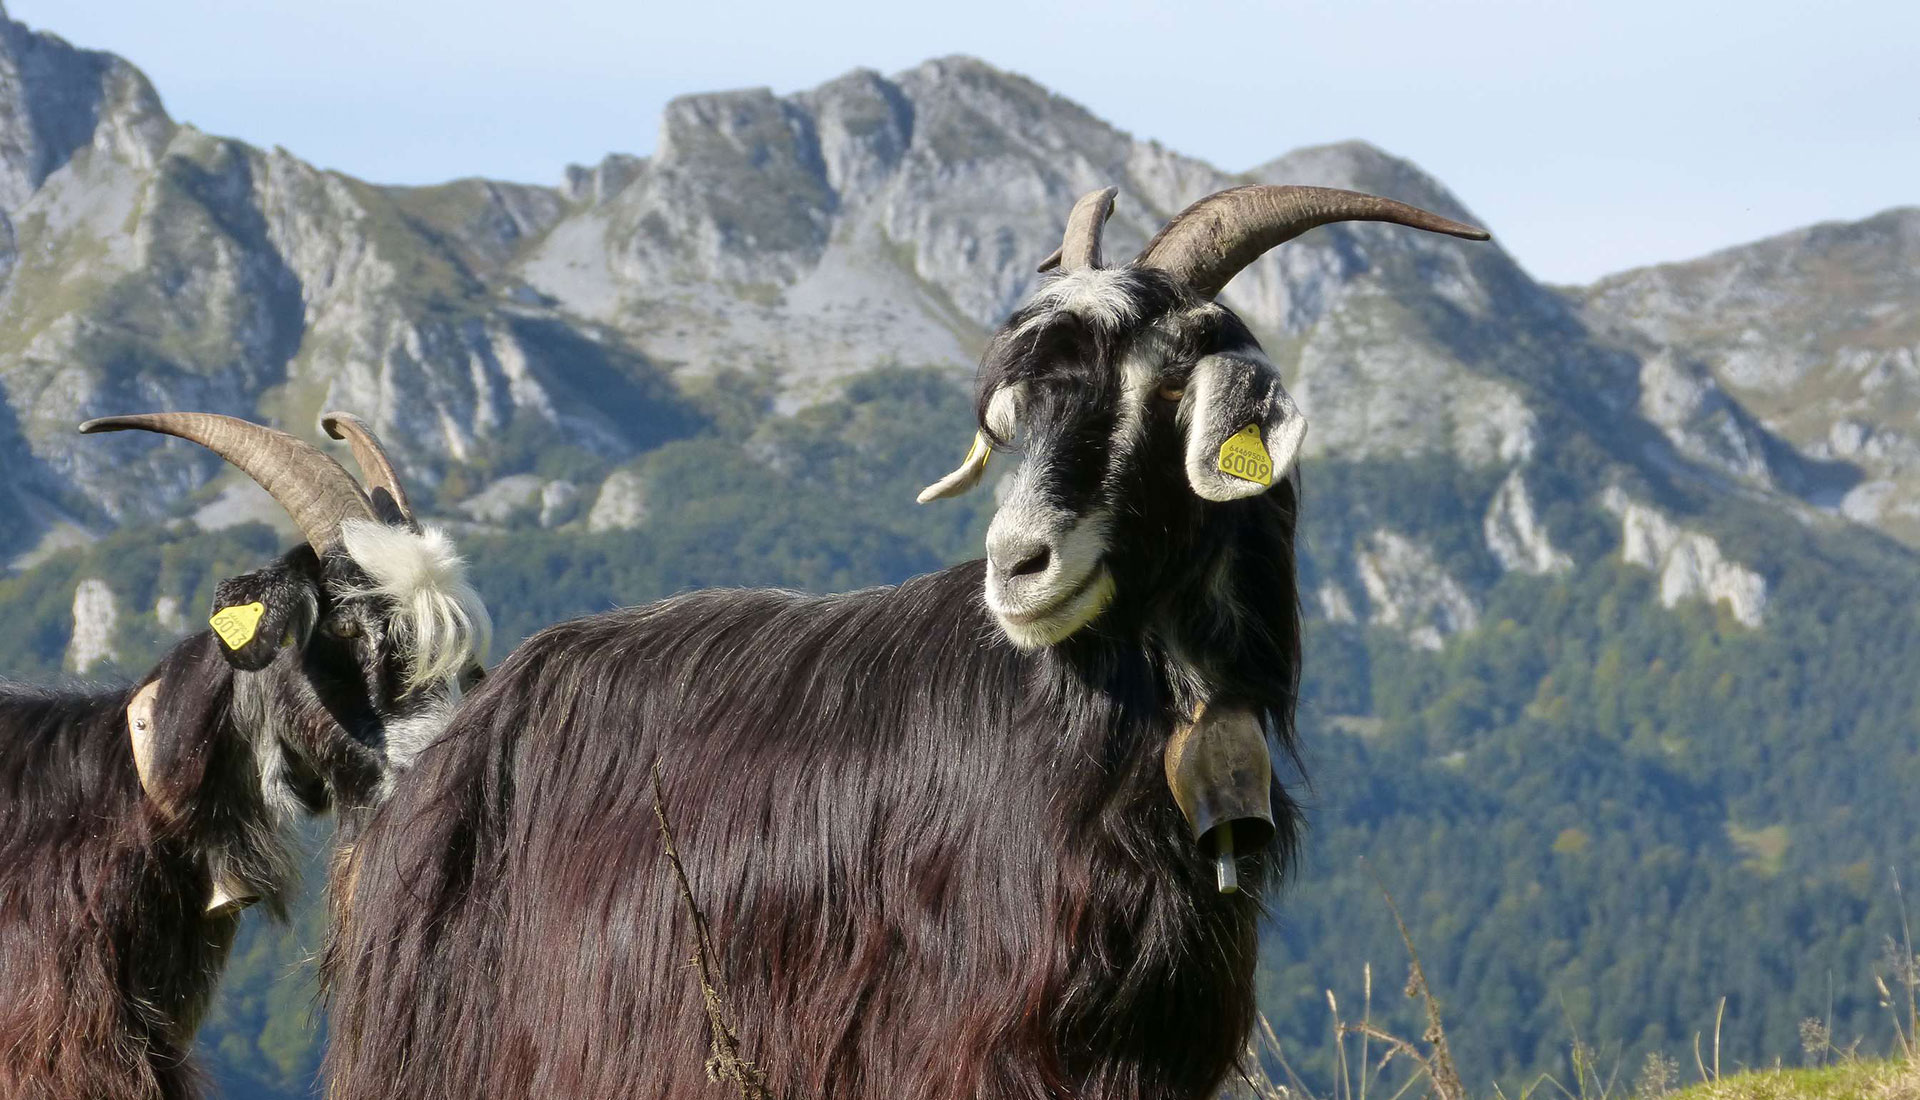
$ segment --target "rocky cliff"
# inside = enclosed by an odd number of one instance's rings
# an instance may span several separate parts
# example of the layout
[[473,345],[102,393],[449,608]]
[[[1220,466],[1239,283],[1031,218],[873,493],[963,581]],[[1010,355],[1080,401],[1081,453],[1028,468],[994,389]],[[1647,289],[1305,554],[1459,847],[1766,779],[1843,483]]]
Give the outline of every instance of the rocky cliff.
[[[688,96],[667,107],[654,156],[613,155],[546,188],[467,180],[426,188],[380,187],[176,123],[133,66],[6,21],[0,34],[0,444],[15,516],[6,552],[28,562],[120,522],[187,516],[207,528],[273,515],[250,489],[193,447],[74,436],[77,420],[127,409],[197,408],[268,419],[310,436],[322,408],[350,407],[376,424],[439,514],[489,530],[523,521],[601,531],[639,523],[645,487],[621,464],[708,421],[703,395],[750,381],[788,412],[833,396],[845,379],[885,366],[932,366],[962,383],[990,327],[1020,298],[1076,195],[1107,183],[1121,187],[1110,252],[1125,255],[1188,200],[1245,179],[1356,187],[1471,219],[1471,209],[1414,166],[1360,142],[1296,151],[1237,176],[1124,133],[1032,82],[967,58],[944,58],[889,77],[862,70],[790,97],[755,90]],[[1477,484],[1478,561],[1443,568],[1401,517],[1382,516],[1317,549],[1327,606],[1432,641],[1473,622],[1474,590],[1505,570],[1547,571],[1571,566],[1542,486],[1601,516],[1603,493],[1645,481],[1635,508],[1693,511],[1726,499],[1918,537],[1920,446],[1910,436],[1915,368],[1913,253],[1920,217],[1907,210],[1848,227],[1821,227],[1688,265],[1631,273],[1573,293],[1538,285],[1503,250],[1366,224],[1322,228],[1253,265],[1225,295],[1267,340],[1311,418],[1309,461],[1447,463]],[[560,447],[583,457],[576,477],[539,476],[524,457]],[[1408,608],[1395,592],[1457,590],[1445,614]]]
[[[1920,212],[1898,210],[1572,288],[1543,287],[1497,245],[1472,244],[1374,224],[1317,228],[1250,267],[1225,292],[1260,335],[1309,415],[1301,566],[1309,649],[1300,722],[1317,784],[1308,848],[1265,955],[1262,999],[1289,1044],[1325,1043],[1323,990],[1399,953],[1399,934],[1380,922],[1373,868],[1399,892],[1476,1073],[1559,1066],[1569,1022],[1603,1042],[1676,1054],[1729,991],[1728,1048],[1753,1061],[1790,1053],[1801,1016],[1883,1022],[1861,979],[1888,912],[1875,874],[1915,856],[1914,542],[1920,539]],[[0,509],[0,673],[47,678],[136,672],[199,618],[215,579],[254,565],[289,536],[262,494],[192,446],[145,437],[77,437],[86,416],[161,408],[207,409],[268,420],[313,439],[321,409],[358,411],[389,440],[426,510],[458,531],[508,640],[557,618],[713,583],[839,588],[895,580],[978,550],[989,494],[919,510],[912,492],[952,465],[971,430],[964,390],[987,333],[1028,287],[1078,193],[1118,185],[1109,255],[1125,256],[1192,198],[1246,180],[1356,187],[1474,221],[1471,207],[1416,167],[1362,142],[1298,150],[1240,174],[1128,135],[1029,81],[968,58],[943,58],[888,77],[863,70],[789,97],[756,90],[689,96],[668,106],[654,154],[565,168],[552,188],[466,179],[432,187],[382,187],[175,123],[138,70],[0,16]],[[285,979],[298,937],[252,928],[204,1034],[229,1095],[308,1095],[315,1045],[308,990]]]

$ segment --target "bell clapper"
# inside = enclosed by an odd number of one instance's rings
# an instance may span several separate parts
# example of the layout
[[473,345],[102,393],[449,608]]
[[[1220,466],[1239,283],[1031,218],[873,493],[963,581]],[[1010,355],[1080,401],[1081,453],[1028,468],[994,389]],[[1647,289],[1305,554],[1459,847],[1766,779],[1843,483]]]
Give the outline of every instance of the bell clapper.
[[1239,892],[1239,884],[1233,834],[1233,823],[1229,821],[1221,824],[1214,831],[1214,849],[1218,891],[1222,894],[1233,894]]

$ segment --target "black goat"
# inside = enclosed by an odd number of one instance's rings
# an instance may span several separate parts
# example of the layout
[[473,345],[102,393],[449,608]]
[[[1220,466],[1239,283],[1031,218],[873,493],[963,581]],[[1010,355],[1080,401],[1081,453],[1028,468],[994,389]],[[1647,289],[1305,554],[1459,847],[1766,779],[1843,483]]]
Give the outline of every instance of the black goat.
[[1290,751],[1300,649],[1293,555],[1298,487],[1289,474],[1305,425],[1246,327],[1211,297],[1263,250],[1324,221],[1369,217],[1472,237],[1479,231],[1385,200],[1319,188],[1247,188],[1212,196],[1180,215],[1131,266],[1101,269],[1097,241],[1114,193],[1087,196],[1070,217],[1062,267],[996,334],[980,372],[981,436],[964,465],[923,500],[975,484],[993,446],[1025,452],[987,536],[988,558],[888,588],[830,597],[715,591],[554,626],[527,642],[471,698],[364,832],[351,857],[352,893],[322,967],[334,1016],[327,1066],[331,1099],[718,1096],[706,1072],[710,1024],[688,958],[690,930],[652,813],[655,767],[696,906],[711,924],[712,968],[732,991],[740,1051],[773,1096],[801,1098],[1196,1098],[1210,1095],[1233,1066],[1253,1019],[1259,889],[1283,872],[1298,816],[1266,764],[1267,736]]
[[[348,434],[375,489],[369,498],[334,460],[290,436],[222,416],[165,414],[90,422],[83,430],[146,428],[201,441],[253,476],[284,505],[309,541],[274,564],[217,586],[212,628],[178,643],[137,686],[85,695],[0,684],[0,1096],[56,1100],[193,1097],[199,1089],[189,1055],[194,1030],[212,995],[242,909],[257,901],[281,916],[291,877],[287,829],[300,814],[369,808],[388,788],[390,775],[442,722],[485,646],[486,614],[444,535],[417,527],[373,436],[349,417],[329,418],[330,430]],[[359,818],[351,811],[339,826],[349,836]]]

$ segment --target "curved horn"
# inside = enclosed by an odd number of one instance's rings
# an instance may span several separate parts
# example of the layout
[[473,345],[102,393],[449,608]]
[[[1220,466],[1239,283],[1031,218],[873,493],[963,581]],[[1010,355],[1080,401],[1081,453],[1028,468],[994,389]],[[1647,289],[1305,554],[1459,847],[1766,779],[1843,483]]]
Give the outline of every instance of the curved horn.
[[916,497],[916,502],[924,504],[933,500],[956,496],[966,492],[978,484],[984,474],[992,452],[984,433],[976,432],[973,442],[959,467],[938,481],[922,490]]
[[414,510],[389,455],[370,427],[356,415],[334,410],[323,415],[321,425],[332,439],[348,441],[362,476],[362,481],[377,511],[383,511],[379,495],[383,490],[397,510],[398,516],[416,534],[420,529]]
[[1231,278],[1267,251],[1315,227],[1339,221],[1371,221],[1388,222],[1472,240],[1489,240],[1488,232],[1399,202],[1348,190],[1302,186],[1253,185],[1224,190],[1193,203],[1158,232],[1135,262],[1179,277],[1206,298],[1215,297]]
[[1078,200],[1068,216],[1063,242],[1037,269],[1044,272],[1058,266],[1063,271],[1102,267],[1101,239],[1105,223],[1113,212],[1117,188],[1109,187],[1084,195]]
[[338,543],[340,526],[346,519],[376,519],[365,495],[344,468],[318,448],[284,432],[233,417],[206,413],[156,413],[106,417],[89,420],[78,426],[82,433],[130,430],[150,431],[182,438],[201,445],[244,472],[270,494],[286,512],[316,552],[324,553]]

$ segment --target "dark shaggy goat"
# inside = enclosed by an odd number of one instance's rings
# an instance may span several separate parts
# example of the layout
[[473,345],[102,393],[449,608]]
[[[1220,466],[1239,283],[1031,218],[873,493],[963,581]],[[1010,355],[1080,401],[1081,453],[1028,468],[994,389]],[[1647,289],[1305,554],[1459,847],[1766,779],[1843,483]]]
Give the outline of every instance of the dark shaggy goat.
[[[292,875],[287,830],[299,815],[369,807],[385,791],[390,773],[441,721],[483,643],[485,616],[442,535],[413,529],[386,494],[394,525],[374,521],[372,499],[357,517],[347,474],[318,450],[243,422],[184,423],[174,414],[125,425],[173,430],[211,444],[281,496],[311,540],[266,568],[221,582],[214,601],[221,632],[203,631],[176,645],[138,685],[87,695],[0,683],[0,1097],[41,1100],[142,1100],[197,1096],[200,1086],[188,1053],[245,906],[256,901],[282,917]],[[314,486],[340,489],[345,515],[315,515]],[[306,491],[292,492],[275,472],[299,479]],[[347,813],[340,828],[350,834],[358,814]]]
[[[654,770],[748,1060],[776,1098],[1195,1098],[1211,1095],[1234,1064],[1253,1020],[1259,889],[1283,873],[1298,815],[1267,769],[1257,784],[1277,809],[1273,829],[1237,852],[1250,893],[1226,893],[1170,791],[1162,753],[1200,710],[1248,715],[1290,750],[1300,648],[1292,545],[1298,493],[1289,472],[1303,423],[1247,329],[1210,297],[1240,264],[1313,222],[1363,215],[1471,235],[1472,229],[1381,200],[1313,189],[1248,189],[1197,203],[1130,266],[1099,268],[1097,240],[1112,192],[1088,197],[1070,220],[1063,266],[1001,329],[982,364],[980,418],[990,438],[931,497],[977,482],[991,444],[1025,452],[988,535],[988,558],[891,587],[823,598],[768,591],[712,591],[557,625],[529,640],[467,702],[364,832],[351,858],[352,894],[322,966],[333,1014],[327,1068],[331,1100],[727,1096],[734,1086],[708,1081],[709,1023],[689,960],[690,928],[652,813]],[[1254,460],[1228,463],[1238,443],[1251,432]]]

